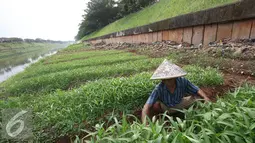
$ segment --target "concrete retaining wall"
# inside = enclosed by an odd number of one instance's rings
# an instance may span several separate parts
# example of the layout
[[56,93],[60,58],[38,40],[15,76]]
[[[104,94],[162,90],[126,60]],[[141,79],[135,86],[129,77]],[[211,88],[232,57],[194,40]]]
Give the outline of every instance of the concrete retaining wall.
[[138,43],[142,42],[146,43],[150,43],[158,41],[169,40],[179,42],[177,43],[185,42],[196,45],[201,44],[206,45],[210,42],[226,38],[237,39],[248,39],[250,38],[255,39],[255,0],[243,0],[238,2],[222,6],[201,11],[187,14],[164,20],[155,23],[122,31],[109,34],[95,38],[87,40],[93,44],[98,43],[103,41],[107,43],[116,43],[120,42],[133,43]]

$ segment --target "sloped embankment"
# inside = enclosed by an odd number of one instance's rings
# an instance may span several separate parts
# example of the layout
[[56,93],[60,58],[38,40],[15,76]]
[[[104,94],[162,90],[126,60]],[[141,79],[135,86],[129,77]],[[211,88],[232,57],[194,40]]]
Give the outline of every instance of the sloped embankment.
[[202,10],[226,4],[237,1],[238,0],[185,0],[159,0],[161,1],[151,6],[147,7],[140,11],[136,13],[131,14],[108,25],[101,29],[91,34],[84,37],[83,40],[85,40],[112,33],[140,26],[145,25],[152,23],[169,18],[185,14]]

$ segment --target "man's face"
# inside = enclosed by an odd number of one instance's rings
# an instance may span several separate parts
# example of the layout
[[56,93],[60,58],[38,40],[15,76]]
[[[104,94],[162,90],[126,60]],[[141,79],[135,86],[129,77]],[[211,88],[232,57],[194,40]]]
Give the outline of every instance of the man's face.
[[171,78],[173,79],[165,79],[161,81],[164,83],[171,83],[177,79],[175,78]]

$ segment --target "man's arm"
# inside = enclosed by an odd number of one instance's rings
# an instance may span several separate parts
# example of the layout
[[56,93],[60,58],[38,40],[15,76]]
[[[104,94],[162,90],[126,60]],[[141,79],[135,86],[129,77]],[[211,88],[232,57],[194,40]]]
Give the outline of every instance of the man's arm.
[[153,115],[155,113],[151,110],[154,110],[152,109],[154,104],[157,102],[159,94],[160,94],[159,87],[159,86],[158,84],[152,92],[150,96],[146,102],[143,108],[142,113],[142,118],[141,116],[142,122],[145,122],[146,121],[146,117],[147,115],[150,119]]
[[143,124],[146,120],[146,116],[148,116],[150,118],[151,113],[150,113],[152,106],[152,105],[146,103],[143,108],[142,113],[142,118],[141,116]]
[[196,86],[194,85],[188,80],[184,78],[187,82],[187,92],[192,95],[198,95],[203,98],[205,99],[203,100],[210,101],[212,100],[200,89]]
[[211,100],[204,92],[204,90],[203,92],[200,88],[197,93],[200,97],[204,98],[205,101],[211,101]]

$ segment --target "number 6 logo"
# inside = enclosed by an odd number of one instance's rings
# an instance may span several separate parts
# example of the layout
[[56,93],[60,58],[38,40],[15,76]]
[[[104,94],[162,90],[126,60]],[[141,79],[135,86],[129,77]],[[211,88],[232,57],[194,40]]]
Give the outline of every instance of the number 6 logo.
[[[24,114],[28,112],[23,110],[21,111],[15,115],[15,116],[11,118],[9,122],[7,123],[6,128],[7,133],[9,136],[14,138],[22,132],[24,128],[24,121],[20,120],[15,120]],[[20,123],[20,126],[19,127],[16,131],[12,132],[11,133],[11,129],[15,124],[19,123]]]

